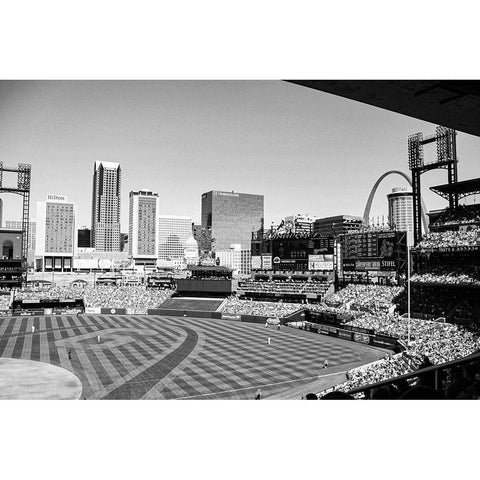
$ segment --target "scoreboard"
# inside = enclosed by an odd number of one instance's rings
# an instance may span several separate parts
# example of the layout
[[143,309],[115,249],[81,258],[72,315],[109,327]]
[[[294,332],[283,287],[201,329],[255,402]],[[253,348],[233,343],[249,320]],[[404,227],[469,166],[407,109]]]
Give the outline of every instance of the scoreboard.
[[396,231],[388,231],[386,232],[369,232],[349,234],[345,234],[341,239],[342,251],[342,265],[344,271],[395,271],[400,269],[406,259],[406,232]]
[[333,256],[334,254],[334,237],[296,236],[292,234],[291,236],[282,236],[271,240],[271,251],[268,255],[256,256],[252,256],[252,270],[261,269],[266,270],[271,269],[275,271],[296,271],[333,270],[334,266]]

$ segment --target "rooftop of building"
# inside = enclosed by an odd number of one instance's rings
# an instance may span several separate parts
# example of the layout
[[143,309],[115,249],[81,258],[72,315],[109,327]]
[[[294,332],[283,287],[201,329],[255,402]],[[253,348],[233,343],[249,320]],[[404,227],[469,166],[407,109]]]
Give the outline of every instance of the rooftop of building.
[[159,218],[166,219],[174,219],[187,220],[191,220],[191,217],[189,216],[170,215],[165,214],[161,214],[160,213]]
[[206,192],[201,196],[207,195],[218,196],[216,195],[223,196],[252,196],[264,198],[264,195],[251,193],[247,193],[234,191],[228,191],[213,190]]
[[156,192],[154,192],[149,189],[141,189],[137,191],[130,191],[129,196],[131,197],[136,195],[141,196],[153,196],[158,197],[158,193]]
[[104,167],[104,168],[115,169],[119,168],[121,164],[114,162],[96,161],[95,164],[95,169],[97,169],[101,166],[100,165]]
[[358,221],[362,222],[363,221],[361,217],[357,216],[347,215],[337,215],[335,216],[320,218],[315,219],[315,223],[327,222],[336,221],[349,221],[347,220],[353,221]]

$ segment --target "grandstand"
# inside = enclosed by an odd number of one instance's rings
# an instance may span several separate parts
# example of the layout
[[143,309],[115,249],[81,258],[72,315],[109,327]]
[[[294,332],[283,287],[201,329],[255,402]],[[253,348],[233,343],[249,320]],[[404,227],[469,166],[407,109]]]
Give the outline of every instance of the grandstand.
[[250,280],[239,282],[237,292],[240,298],[256,300],[266,300],[277,301],[280,299],[284,301],[299,302],[307,302],[305,301],[317,302],[321,300],[327,292],[333,291],[333,280],[328,280],[328,276],[321,277],[317,276],[315,280],[304,280],[293,277],[289,278],[285,277],[281,280]]
[[[467,205],[451,206],[443,211],[431,216],[431,231],[422,238],[412,251],[414,274],[411,279],[411,310],[416,317],[421,318],[444,317],[447,322],[465,325],[475,329],[480,329],[480,213],[479,205]],[[446,198],[451,194],[461,198],[477,194],[480,190],[480,179],[470,180],[432,187],[433,191]],[[407,312],[406,293],[401,293],[395,301],[400,313]]]
[[94,286],[75,282],[69,285],[51,285],[35,287],[29,287],[15,291],[12,304],[9,308],[8,314],[39,315],[56,313],[63,314],[67,308],[69,313],[82,313],[86,311],[90,313],[111,313],[113,308],[117,314],[136,314],[147,313],[148,309],[157,308],[172,295],[173,290],[156,288],[152,289],[144,286],[122,285],[102,285]]
[[[302,353],[286,370],[282,367],[284,374],[272,377],[272,387],[268,387],[270,394],[290,399],[288,391],[305,393],[304,387],[324,394],[326,389],[347,392],[365,389],[376,382],[392,382],[400,375],[414,375],[417,369],[425,367],[425,358],[440,369],[445,362],[458,361],[478,350],[480,344],[476,335],[460,326],[419,319],[408,320],[395,313],[393,301],[398,295],[402,288],[373,285],[351,285],[337,292],[325,296],[322,302],[314,304],[243,300],[233,295],[226,299],[172,297],[172,289],[147,288],[143,286],[99,286],[95,288],[84,284],[60,286],[32,287],[16,291],[14,305],[42,307],[55,303],[58,310],[31,310],[34,316],[23,320],[13,317],[0,322],[0,350],[10,354],[8,347],[13,325],[18,324],[18,334],[25,332],[32,321],[46,330],[50,354],[54,364],[58,354],[56,340],[48,331],[55,319],[48,314],[71,314],[54,321],[73,326],[67,328],[69,340],[62,340],[69,348],[82,349],[90,350],[88,338],[94,338],[100,324],[105,336],[115,338],[110,355],[116,355],[116,342],[123,342],[126,336],[140,342],[138,328],[148,330],[147,343],[152,348],[152,331],[156,329],[165,341],[179,328],[189,332],[199,326],[222,343],[235,345],[235,351],[263,355],[258,347],[247,346],[253,340],[247,335],[241,340],[251,324],[257,338],[275,334],[273,342],[281,342],[283,352],[287,349],[286,339],[294,340],[290,335],[278,336],[289,330],[285,325],[300,328],[304,344],[316,345],[316,354],[309,359]],[[150,398],[250,398],[255,385],[251,382],[232,388],[237,392],[232,396],[222,390],[226,387],[222,384],[212,385],[194,370],[173,376],[175,387],[173,393],[163,387]],[[87,398],[147,398],[128,379],[117,379],[111,387],[98,389],[86,386]],[[329,382],[310,383],[319,375],[309,375],[310,369],[319,370],[324,355],[321,351],[328,352],[329,363],[337,367]],[[75,302],[83,294],[82,300],[88,313],[84,316],[71,316],[74,310],[60,310],[69,306],[61,300]],[[368,352],[360,348],[375,348],[377,353],[364,355],[361,362],[353,364],[348,356],[338,363],[338,359],[348,351]],[[242,377],[245,373],[234,361],[225,363],[225,375]],[[284,327],[279,331],[273,327],[266,331],[264,325],[267,318],[279,318]],[[72,364],[73,371],[79,375],[83,385],[87,385],[91,374]],[[190,354],[190,345],[186,350],[180,349],[169,362],[174,365]],[[214,368],[206,350],[203,371]],[[19,349],[15,354],[14,358],[21,358],[23,350]],[[23,310],[16,308],[13,315],[22,315]],[[138,318],[134,313],[150,315]],[[269,372],[274,367],[264,364]],[[221,347],[214,354],[221,356]],[[119,327],[118,334],[110,329]],[[260,376],[262,382],[266,382],[266,376]],[[137,365],[138,373],[144,367]],[[366,395],[356,392],[358,398]],[[95,317],[94,311],[103,315]],[[112,313],[124,315],[112,317]],[[291,355],[287,361],[294,361]]]

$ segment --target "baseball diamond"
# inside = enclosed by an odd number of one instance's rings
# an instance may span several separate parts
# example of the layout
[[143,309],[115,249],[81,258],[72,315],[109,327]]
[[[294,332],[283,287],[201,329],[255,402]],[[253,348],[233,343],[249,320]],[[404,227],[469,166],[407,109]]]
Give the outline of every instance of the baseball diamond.
[[[261,387],[264,398],[272,398],[292,389],[310,385],[319,378],[343,372],[350,368],[371,362],[385,356],[383,350],[286,327],[279,331],[273,328],[266,330],[263,325],[221,320],[162,316],[63,315],[39,317],[14,317],[0,319],[0,357],[44,362],[68,370],[78,378],[82,386],[81,399],[202,399],[253,398],[256,390]],[[329,366],[325,370],[324,361],[327,357]],[[267,337],[271,337],[271,344],[267,346]]]

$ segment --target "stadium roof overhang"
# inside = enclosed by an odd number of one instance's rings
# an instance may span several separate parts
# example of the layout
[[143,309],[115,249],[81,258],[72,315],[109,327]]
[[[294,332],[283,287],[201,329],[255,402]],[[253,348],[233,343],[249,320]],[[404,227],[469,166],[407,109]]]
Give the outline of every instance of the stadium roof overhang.
[[289,80],[288,82],[329,93],[398,113],[474,135],[480,136],[480,81],[473,80],[321,80]]
[[435,186],[429,188],[435,193],[436,193],[442,197],[448,199],[450,194],[457,194],[459,199],[471,195],[480,194],[480,178],[476,178],[450,184],[446,184]]

